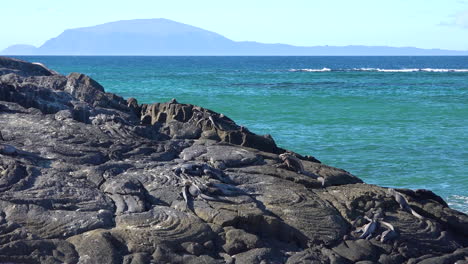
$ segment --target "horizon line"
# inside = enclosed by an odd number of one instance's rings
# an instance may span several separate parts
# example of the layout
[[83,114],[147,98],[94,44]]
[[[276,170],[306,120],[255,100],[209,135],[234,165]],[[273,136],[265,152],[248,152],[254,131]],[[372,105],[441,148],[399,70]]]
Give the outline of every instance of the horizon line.
[[[293,47],[304,48],[316,48],[321,47],[336,48],[355,47],[378,48],[384,48],[407,49],[414,49],[430,51],[458,52],[467,52],[468,54],[468,49],[464,50],[453,49],[435,48],[424,48],[413,46],[399,46],[377,45],[354,44],[342,45],[328,45],[326,44],[309,46],[297,45],[277,42],[273,43],[260,42],[252,40],[247,40],[239,41],[228,39],[236,43],[242,42],[246,42],[262,44],[269,45],[284,45]],[[39,49],[43,45],[49,40],[56,37],[52,37],[44,42],[44,43],[38,46],[23,43],[10,45],[5,48],[0,50],[0,55],[4,55],[1,52],[11,47],[18,46],[29,46]],[[298,55],[301,56],[321,56],[323,55]],[[453,56],[451,55],[434,55],[437,56]],[[348,55],[338,55],[336,56],[348,56]],[[215,33],[220,35],[224,37],[225,36],[215,32]],[[368,55],[371,56],[381,56],[379,55]],[[270,56],[268,55],[258,55],[261,56]],[[281,55],[271,55],[274,56],[283,56]],[[199,56],[197,55],[188,55],[191,56]],[[355,55],[349,55],[350,57]],[[111,21],[107,23],[112,23]],[[78,29],[77,27],[73,29]],[[70,30],[69,28],[65,30]],[[119,54],[115,56],[120,56]],[[158,54],[154,56],[159,56]],[[233,56],[238,56],[237,54]],[[250,56],[249,54],[245,56]],[[329,56],[334,56],[333,54]],[[392,54],[388,56],[393,56]],[[398,54],[394,56],[399,56]],[[405,54],[401,56],[406,56]],[[432,56],[431,54],[427,56]],[[458,54],[454,56],[459,56]],[[329,55],[324,55],[325,56]]]
[[464,55],[450,55],[452,54],[444,55],[382,55],[328,55],[133,55],[129,54],[121,55],[78,55],[70,54],[54,55],[40,54],[42,55],[34,54],[30,55],[4,54],[0,54],[0,57],[7,57],[11,56],[20,57],[468,57],[468,54]]

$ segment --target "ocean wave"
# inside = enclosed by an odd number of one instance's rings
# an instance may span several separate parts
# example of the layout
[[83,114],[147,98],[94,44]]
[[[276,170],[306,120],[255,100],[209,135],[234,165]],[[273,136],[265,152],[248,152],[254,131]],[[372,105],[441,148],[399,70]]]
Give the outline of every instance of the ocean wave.
[[463,212],[468,213],[468,196],[458,195],[452,195],[448,197],[447,201],[449,206],[455,209],[459,210]]
[[378,68],[373,71],[384,72],[468,72],[468,69],[447,69],[429,68],[423,68],[419,69],[415,68],[403,69],[380,69]]
[[430,72],[468,72],[468,69],[438,69],[424,68],[426,69],[421,69],[421,71]]
[[288,71],[295,72],[328,72],[333,71],[329,68],[323,68],[321,69],[291,69]]
[[417,72],[420,70],[418,69],[376,69],[377,72]]
[[364,68],[342,69],[331,69],[325,67],[321,69],[311,69],[307,68],[301,69],[290,69],[289,72],[387,72],[396,73],[423,72],[446,73],[451,73],[449,72],[458,73],[468,73],[468,69],[458,69],[436,68],[413,68],[393,69],[371,68]]

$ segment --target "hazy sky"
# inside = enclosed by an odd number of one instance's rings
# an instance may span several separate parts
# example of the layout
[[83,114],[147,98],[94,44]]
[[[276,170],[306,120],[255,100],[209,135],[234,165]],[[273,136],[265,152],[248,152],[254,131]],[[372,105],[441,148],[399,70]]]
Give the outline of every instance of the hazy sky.
[[286,1],[268,0],[137,0],[82,0],[78,1],[58,0],[17,0],[13,1],[1,0],[0,11],[0,50],[12,44],[29,44],[40,46],[49,38],[55,37],[68,28],[84,27],[119,20],[142,18],[166,18],[216,32],[236,41],[249,40],[270,43],[283,43],[306,46],[321,45],[367,45],[412,46],[422,48],[437,48],[459,50],[468,50],[468,0],[290,0]]

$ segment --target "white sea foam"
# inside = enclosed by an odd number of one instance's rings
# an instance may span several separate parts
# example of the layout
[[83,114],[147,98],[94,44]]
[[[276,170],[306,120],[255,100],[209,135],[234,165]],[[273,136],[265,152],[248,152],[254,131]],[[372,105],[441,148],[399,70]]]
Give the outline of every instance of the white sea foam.
[[420,71],[420,69],[375,69],[379,72],[416,72]]
[[325,68],[319,69],[291,69],[288,71],[297,72],[329,72],[332,70],[329,68],[323,67]]
[[405,72],[403,73],[410,72],[468,72],[468,69],[449,69],[429,68],[411,68],[395,69],[391,69],[371,68],[356,68],[351,71],[361,71],[382,72]]
[[303,68],[305,69],[291,69],[288,71],[295,72],[331,72],[329,71],[346,72],[360,71],[371,72],[380,72],[399,73],[422,72],[446,73],[452,72],[457,73],[468,73],[468,69],[457,69],[435,68],[412,68],[394,69],[372,68],[364,68],[342,69],[332,69],[328,68],[316,69]]
[[455,209],[460,210],[466,213],[468,213],[468,196],[458,195],[452,195],[448,197],[447,201],[449,206]]
[[427,68],[423,68],[425,69],[421,69],[421,71],[426,72],[468,72],[468,69],[439,69]]
[[411,68],[395,69],[391,69],[371,68],[355,68],[354,71],[366,71],[385,72],[468,72],[468,69],[455,69],[435,68]]

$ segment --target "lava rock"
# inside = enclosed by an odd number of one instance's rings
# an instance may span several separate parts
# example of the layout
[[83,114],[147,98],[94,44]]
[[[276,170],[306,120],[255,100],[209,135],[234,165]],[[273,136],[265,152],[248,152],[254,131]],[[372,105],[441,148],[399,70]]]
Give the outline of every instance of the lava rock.
[[[201,107],[174,101],[140,105],[133,97],[127,100],[105,91],[104,87],[88,76],[77,73],[63,76],[41,65],[0,56],[0,261],[4,263],[350,263],[458,263],[466,259],[468,244],[468,215],[450,208],[440,197],[427,190],[390,189],[367,184],[347,171],[327,166],[311,156],[304,156],[279,148],[271,136],[256,135],[222,114]],[[371,221],[380,223],[368,239],[358,239],[360,228]],[[285,167],[279,155],[287,152],[294,157],[301,171]],[[390,240],[379,239],[389,231],[399,235]]]

